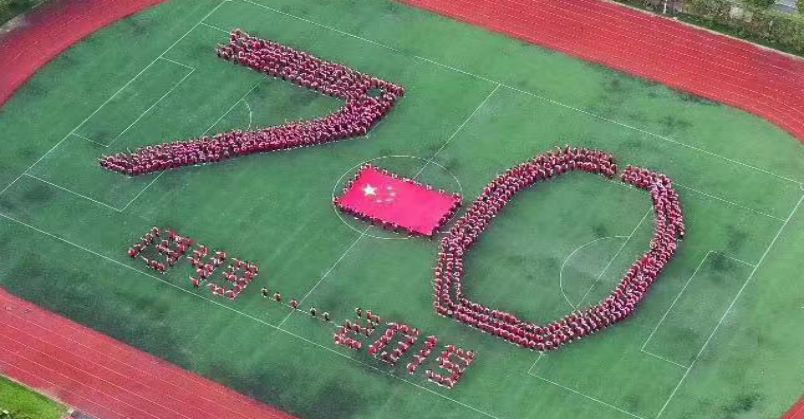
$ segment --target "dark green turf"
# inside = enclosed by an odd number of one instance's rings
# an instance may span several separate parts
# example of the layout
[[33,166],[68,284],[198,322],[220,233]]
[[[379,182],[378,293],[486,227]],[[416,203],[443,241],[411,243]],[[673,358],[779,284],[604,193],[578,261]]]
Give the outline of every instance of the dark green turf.
[[[801,255],[804,251],[801,205],[804,158],[801,145],[782,130],[746,113],[390,2],[259,0],[266,8],[240,0],[218,1],[176,0],[108,28],[67,52],[38,74],[0,113],[0,189],[10,184],[0,197],[0,284],[16,294],[278,407],[304,417],[642,417],[776,417],[800,396],[803,366]],[[637,314],[626,323],[542,357],[434,314],[430,279],[438,241],[405,239],[336,214],[330,200],[363,161],[398,172],[473,199],[494,176],[533,155],[567,143],[606,149],[623,164],[644,165],[675,178],[688,220],[688,238]],[[653,228],[647,193],[588,174],[573,174],[522,193],[496,221],[467,260],[466,290],[476,301],[510,310],[535,321],[546,321],[603,298],[647,245]],[[337,107],[338,102],[217,59],[212,49],[227,36],[213,27],[195,24],[204,17],[207,24],[227,29],[238,27],[405,86],[408,92],[394,112],[367,137],[320,147],[245,158],[132,179],[102,170],[96,164],[97,156],[164,140],[319,116]],[[478,360],[457,388],[450,392],[362,354],[354,354],[333,344],[331,327],[259,297],[263,285],[331,313],[340,322],[358,305],[478,352]],[[129,245],[153,225],[170,226],[210,246],[259,263],[263,273],[234,304],[190,288],[186,263],[161,277],[124,255]]]

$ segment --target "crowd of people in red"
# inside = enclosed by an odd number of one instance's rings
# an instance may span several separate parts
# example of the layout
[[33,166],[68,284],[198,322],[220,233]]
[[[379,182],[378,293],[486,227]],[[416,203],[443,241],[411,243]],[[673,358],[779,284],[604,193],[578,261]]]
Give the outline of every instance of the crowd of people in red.
[[[421,333],[419,329],[411,327],[405,324],[390,323],[388,328],[380,338],[369,346],[368,351],[369,355],[375,357],[379,354],[380,359],[389,364],[395,365],[399,360],[403,356],[414,346]],[[397,334],[401,334],[403,338],[393,350],[389,352],[384,349],[396,338]]]
[[612,156],[604,152],[580,148],[567,147],[540,155],[508,171],[489,184],[467,212],[442,240],[435,272],[435,309],[438,314],[447,316],[523,347],[538,351],[552,350],[623,320],[629,317],[677,250],[678,242],[685,234],[684,219],[677,192],[673,188],[672,181],[665,175],[644,169],[628,166],[621,176],[622,181],[649,192],[654,205],[655,231],[648,251],[631,267],[615,290],[598,305],[576,311],[557,321],[544,325],[527,322],[508,312],[487,307],[471,301],[463,295],[462,284],[465,257],[491,222],[517,193],[540,181],[548,180],[569,171],[580,170],[613,178],[618,171]]
[[[153,226],[143,237],[128,250],[128,255],[133,259],[139,258],[145,261],[146,265],[158,272],[163,274],[181,260],[184,255],[195,245],[191,255],[186,257],[195,269],[196,276],[190,276],[190,281],[193,286],[198,288],[205,283],[212,293],[232,300],[236,299],[259,274],[259,267],[255,264],[231,257],[224,251],[211,252],[209,248],[201,244],[196,244],[194,240],[182,235],[171,229],[161,229]],[[231,261],[222,273],[221,277],[227,286],[223,286],[213,282],[213,274],[228,261]],[[149,253],[145,253],[148,248],[154,248]]]
[[427,378],[431,381],[443,387],[452,388],[460,381],[467,368],[474,362],[476,355],[474,351],[466,351],[453,345],[447,345],[447,349],[441,356],[436,359],[440,367],[450,372],[450,376],[445,376],[430,370],[426,371]]
[[[258,265],[241,260],[237,258],[231,258],[231,262],[222,273],[221,277],[227,282],[228,287],[221,286],[209,280],[217,269],[230,259],[228,254],[224,251],[217,251],[210,257],[211,252],[208,247],[200,245],[188,259],[196,271],[196,276],[191,276],[190,280],[193,286],[198,288],[205,282],[213,294],[223,296],[232,300],[236,299],[259,274],[259,269]],[[210,261],[205,262],[206,258]]]
[[[419,329],[405,324],[395,323],[387,323],[388,327],[375,341],[368,346],[368,354],[392,366],[397,364],[416,344],[421,334]],[[476,355],[475,351],[465,350],[452,345],[445,345],[445,349],[436,360],[440,368],[448,372],[447,376],[429,369],[425,371],[427,379],[436,384],[450,389],[459,383],[466,369],[474,362]],[[372,336],[380,324],[380,318],[369,311],[365,313],[366,324],[361,324],[364,313],[361,308],[356,308],[356,315],[362,319],[355,323],[348,320],[342,325],[338,327],[334,337],[334,343],[358,351],[363,348],[363,343],[356,338]],[[414,375],[419,367],[424,364],[438,345],[440,339],[431,335],[426,338],[423,345],[406,367],[409,374]],[[393,343],[397,344],[392,350],[386,349]]]
[[397,100],[405,94],[402,87],[356,71],[342,65],[324,61],[314,56],[271,41],[253,37],[239,30],[231,32],[229,44],[220,46],[216,51],[219,57],[318,92],[345,100],[345,106],[322,118],[306,121],[299,121],[252,131],[232,131],[211,136],[144,147],[131,153],[120,153],[102,157],[99,162],[103,168],[133,176],[191,165],[212,163],[244,155],[312,146],[366,134],[391,111]]
[[[165,273],[169,267],[174,266],[195,242],[191,239],[180,235],[173,230],[168,230],[166,236],[161,229],[155,226],[128,250],[128,255],[133,259],[141,258],[149,267],[160,273]],[[147,256],[143,254],[145,250],[155,245],[156,254],[162,255],[163,262]]]
[[425,341],[424,345],[420,350],[418,354],[414,355],[414,360],[407,364],[407,369],[409,374],[413,375],[416,371],[425,361],[432,353],[434,349],[438,344],[438,338],[432,335],[427,337]]

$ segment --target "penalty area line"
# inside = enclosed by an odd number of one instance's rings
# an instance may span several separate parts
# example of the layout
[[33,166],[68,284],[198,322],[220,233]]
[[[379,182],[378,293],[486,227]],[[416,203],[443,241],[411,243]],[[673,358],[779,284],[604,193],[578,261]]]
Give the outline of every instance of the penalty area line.
[[534,377],[548,383],[563,389],[575,394],[583,397],[620,412],[629,416],[639,419],[645,419],[644,417],[628,411],[616,406],[593,397],[585,394],[579,391],[574,389],[555,382],[543,377],[532,374],[528,374]]
[[717,332],[732,309],[768,255],[783,231],[798,209],[804,199],[804,195],[802,195],[785,220],[753,269],[725,311],[697,354],[693,359],[688,368],[675,387],[666,401],[657,414],[656,418],[660,417],[666,409],[681,386],[699,359],[701,355],[707,348],[712,339]]

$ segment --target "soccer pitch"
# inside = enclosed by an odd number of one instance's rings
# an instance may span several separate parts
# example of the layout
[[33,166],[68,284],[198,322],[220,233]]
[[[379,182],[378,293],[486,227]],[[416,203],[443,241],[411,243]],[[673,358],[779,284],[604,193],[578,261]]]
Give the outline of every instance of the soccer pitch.
[[[804,248],[804,154],[799,141],[759,117],[389,1],[175,0],[99,32],[46,67],[0,111],[0,283],[21,297],[300,417],[580,417],[611,418],[780,416],[801,394]],[[435,314],[432,284],[438,241],[394,235],[336,212],[331,201],[362,163],[370,163],[463,196],[468,205],[496,175],[536,154],[567,144],[612,152],[622,169],[629,163],[665,173],[675,181],[684,207],[688,232],[677,255],[631,319],[561,349],[540,355]],[[536,186],[517,197],[491,226],[467,260],[466,293],[482,304],[506,309],[532,321],[547,322],[606,296],[648,244],[653,229],[650,196],[643,191],[577,172]],[[131,178],[99,168],[97,157],[160,142],[320,116],[341,106],[336,100],[218,59],[213,50],[234,27],[406,87],[405,98],[367,137],[298,150],[249,156],[215,164]],[[404,370],[333,344],[334,325],[352,317],[355,306],[375,311],[387,321],[403,322],[478,354],[459,385],[448,391]],[[187,262],[161,275],[125,255],[128,247],[153,226],[170,227],[207,245],[260,264],[261,274],[234,303],[191,287]],[[331,325],[261,297],[261,286],[333,314]]]

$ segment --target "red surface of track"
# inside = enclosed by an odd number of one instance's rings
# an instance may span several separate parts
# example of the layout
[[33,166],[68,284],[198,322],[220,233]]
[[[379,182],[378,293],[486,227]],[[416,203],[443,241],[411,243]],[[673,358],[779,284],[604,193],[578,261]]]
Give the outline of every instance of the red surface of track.
[[804,419],[804,397],[799,402],[794,405],[781,419]]
[[18,298],[0,288],[0,373],[54,397],[86,413],[103,419],[120,418],[232,418],[291,418],[292,416],[246,397],[223,386],[189,372]]
[[8,33],[0,36],[0,106],[4,103],[41,68],[67,49],[98,30],[121,19],[160,3],[165,0],[55,0],[46,4],[27,16],[21,25]]
[[670,20],[599,0],[400,0],[406,3],[571,55],[665,84],[674,88],[737,107],[772,121],[804,142],[804,61],[744,42],[698,29]]

